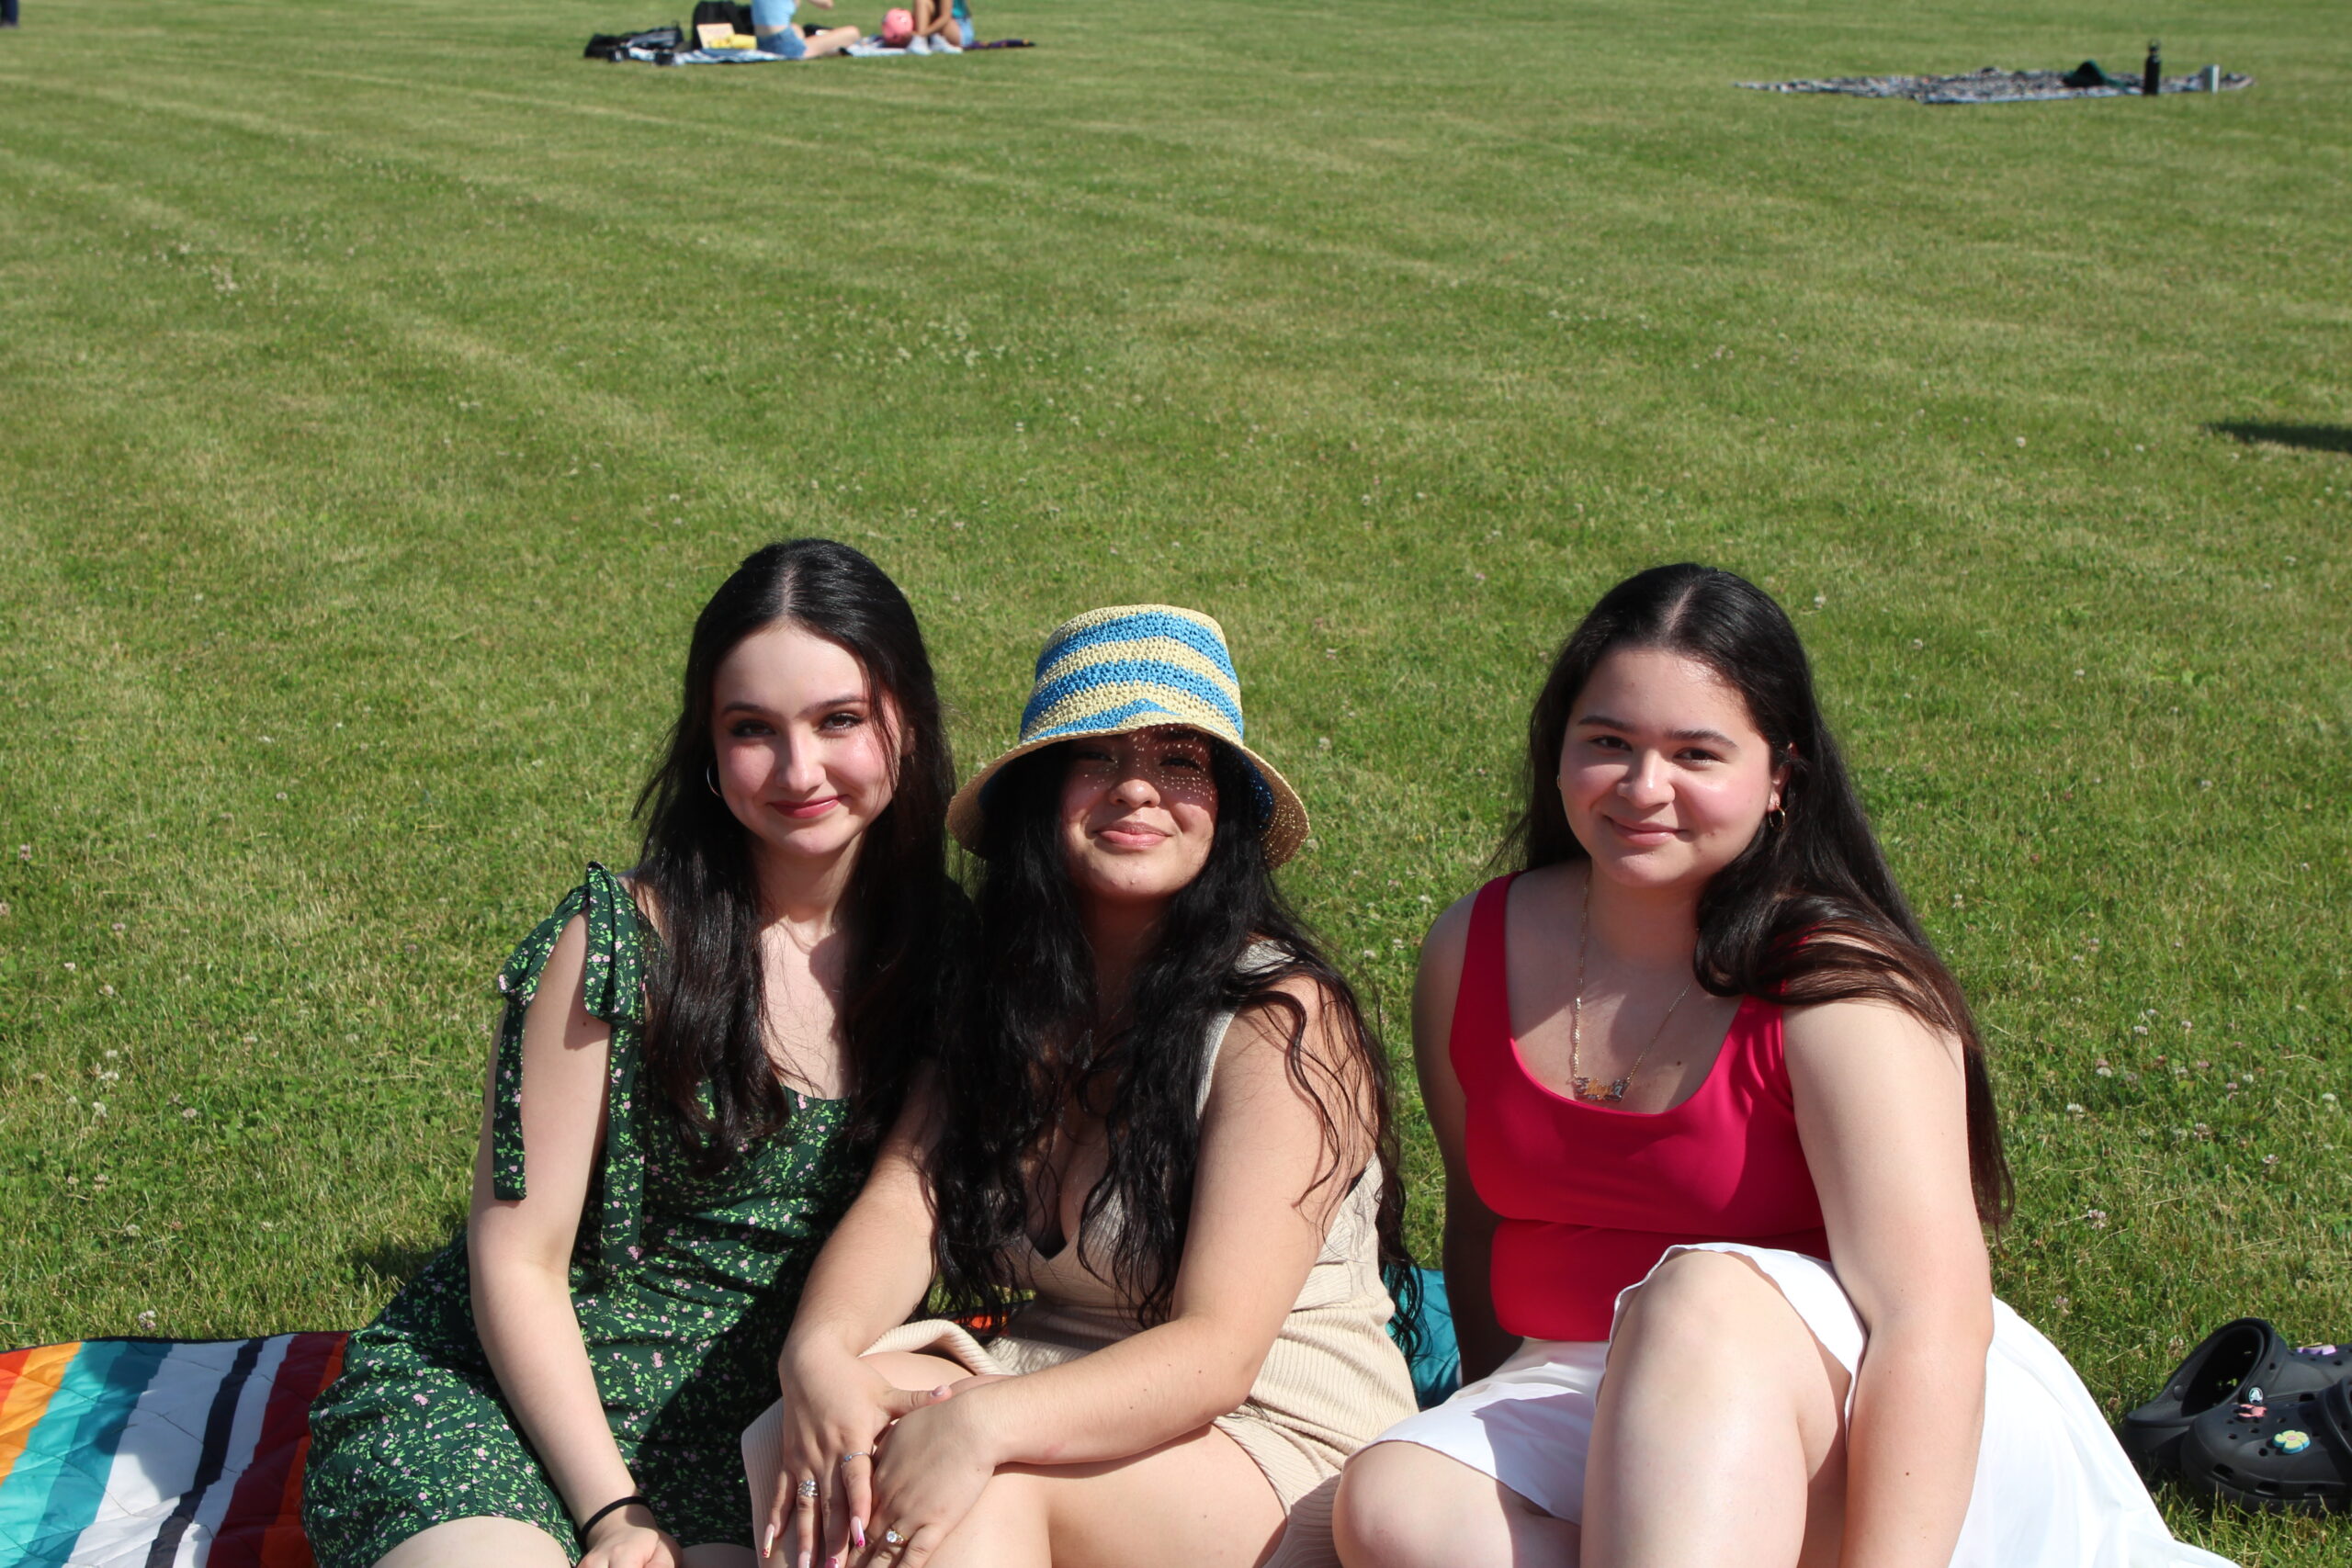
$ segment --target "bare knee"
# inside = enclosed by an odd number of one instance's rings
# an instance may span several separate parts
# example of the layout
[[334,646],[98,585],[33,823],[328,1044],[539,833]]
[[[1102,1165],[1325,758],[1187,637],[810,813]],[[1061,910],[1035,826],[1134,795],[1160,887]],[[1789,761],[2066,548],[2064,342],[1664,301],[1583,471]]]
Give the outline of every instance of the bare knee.
[[1334,1540],[1344,1568],[1446,1568],[1467,1560],[1464,1542],[1490,1532],[1477,1529],[1476,1515],[1493,1512],[1500,1524],[1494,1483],[1455,1461],[1413,1442],[1378,1442],[1358,1452],[1344,1467],[1333,1510]]
[[1770,1319],[1774,1306],[1793,1321],[1793,1314],[1776,1289],[1742,1258],[1718,1252],[1694,1251],[1677,1254],[1659,1264],[1626,1303],[1612,1336],[1612,1361],[1620,1348],[1666,1354],[1713,1366],[1745,1360],[1761,1334],[1781,1326]]

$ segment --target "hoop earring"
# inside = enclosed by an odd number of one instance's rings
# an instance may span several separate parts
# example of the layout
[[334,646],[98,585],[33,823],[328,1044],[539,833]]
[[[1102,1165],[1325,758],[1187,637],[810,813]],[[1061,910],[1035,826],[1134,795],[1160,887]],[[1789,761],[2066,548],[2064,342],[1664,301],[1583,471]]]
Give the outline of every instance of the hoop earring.
[[706,784],[711,794],[723,799],[723,794],[717,782],[715,773],[715,763],[707,764],[706,774]]
[[1768,829],[1775,833],[1786,829],[1787,814],[1784,808],[1777,806],[1768,810],[1765,816],[1765,822]]

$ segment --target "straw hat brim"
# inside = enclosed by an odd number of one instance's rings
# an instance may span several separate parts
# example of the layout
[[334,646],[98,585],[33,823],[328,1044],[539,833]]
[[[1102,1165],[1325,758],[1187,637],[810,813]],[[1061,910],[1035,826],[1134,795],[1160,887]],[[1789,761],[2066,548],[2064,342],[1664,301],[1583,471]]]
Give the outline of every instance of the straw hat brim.
[[1009,749],[982,768],[956,793],[947,810],[947,826],[958,841],[977,855],[984,815],[982,795],[1001,769],[1030,752],[1089,736],[1123,734],[1147,728],[1190,728],[1236,750],[1255,770],[1272,801],[1260,832],[1268,867],[1279,867],[1294,856],[1307,836],[1309,826],[1304,802],[1277,769],[1253,750],[1174,715],[1148,711],[1121,721],[1038,737]]

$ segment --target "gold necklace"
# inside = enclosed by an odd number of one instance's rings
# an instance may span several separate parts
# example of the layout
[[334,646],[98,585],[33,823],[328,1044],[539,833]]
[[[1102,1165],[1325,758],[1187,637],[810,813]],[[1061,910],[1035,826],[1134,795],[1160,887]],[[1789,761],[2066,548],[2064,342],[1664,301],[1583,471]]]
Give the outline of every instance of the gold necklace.
[[1576,987],[1572,1002],[1571,1029],[1571,1087],[1575,1098],[1590,1103],[1611,1105],[1622,1102],[1631,1083],[1692,984],[1688,981],[1666,1011],[1653,1034],[1623,1075],[1613,1079],[1605,1090],[1595,1092],[1590,1079],[1582,1075],[1580,1060],[1582,996],[1589,928],[1589,907],[1592,870],[1589,867],[1582,896]]

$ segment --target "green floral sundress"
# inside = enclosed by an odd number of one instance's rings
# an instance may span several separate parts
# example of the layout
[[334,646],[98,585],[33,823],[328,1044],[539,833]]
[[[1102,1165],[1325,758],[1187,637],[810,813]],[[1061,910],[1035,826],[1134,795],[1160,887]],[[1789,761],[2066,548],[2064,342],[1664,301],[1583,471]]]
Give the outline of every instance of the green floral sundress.
[[[862,1182],[866,1165],[847,1145],[845,1101],[799,1099],[788,1127],[707,1180],[691,1174],[686,1145],[665,1108],[639,1088],[648,926],[617,877],[592,863],[584,880],[516,949],[496,978],[507,999],[492,1074],[492,1186],[502,1200],[525,1196],[521,1111],[523,1021],[551,949],[571,918],[584,918],[587,938],[586,1010],[612,1026],[605,1147],[580,1225],[570,1274],[573,1304],[616,1442],[662,1527],[684,1544],[752,1542],[739,1434],[776,1395],[775,1364],[809,1264]],[[505,1404],[474,1328],[464,1229],[366,1327],[349,1338],[344,1371],[313,1404],[302,1520],[321,1568],[368,1568],[402,1540],[439,1522],[488,1515],[537,1524],[578,1560],[581,1549],[569,1514]]]

